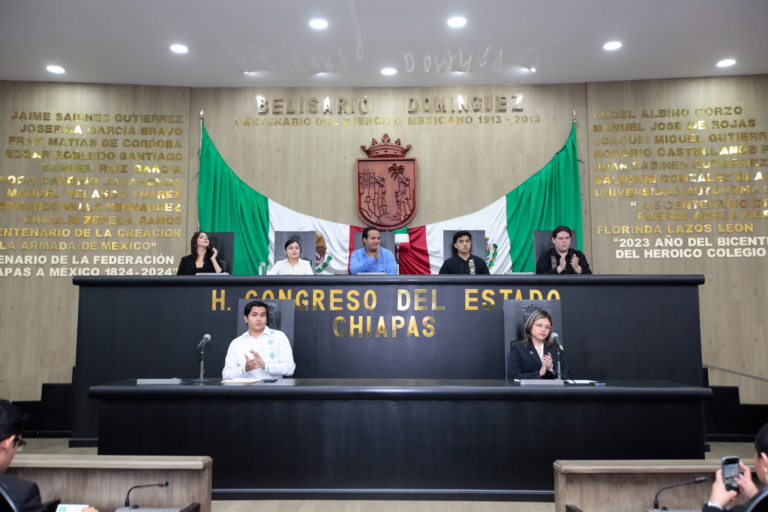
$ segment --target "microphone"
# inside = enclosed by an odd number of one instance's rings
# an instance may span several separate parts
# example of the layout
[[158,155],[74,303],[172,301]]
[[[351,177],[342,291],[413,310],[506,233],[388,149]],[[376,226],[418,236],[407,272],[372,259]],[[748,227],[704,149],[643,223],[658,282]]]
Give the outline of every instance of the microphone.
[[558,358],[557,365],[557,376],[558,380],[561,380],[561,359],[562,355],[561,355],[564,350],[559,340],[559,335],[554,331],[551,336],[553,341],[556,345],[558,350],[557,351]]
[[662,488],[657,492],[654,500],[653,509],[658,511],[659,506],[658,498],[660,493],[665,490],[668,489],[680,486],[697,483],[702,483],[707,481],[707,479],[704,475],[693,480],[681,483],[670,485]]
[[553,340],[556,344],[561,352],[564,352],[564,349],[561,343],[560,342],[558,333],[554,332],[553,332],[551,336]]
[[199,343],[197,347],[199,349],[203,347],[209,340],[210,342],[211,337],[209,334],[205,334],[201,341]]
[[[130,508],[129,499],[130,492],[134,489],[138,488],[147,487],[152,487],[156,486],[161,487],[167,487],[170,483],[167,481],[162,481],[155,484],[139,485],[131,487],[126,495],[125,504],[124,503],[125,508]],[[138,506],[134,506],[134,508],[138,508]]]

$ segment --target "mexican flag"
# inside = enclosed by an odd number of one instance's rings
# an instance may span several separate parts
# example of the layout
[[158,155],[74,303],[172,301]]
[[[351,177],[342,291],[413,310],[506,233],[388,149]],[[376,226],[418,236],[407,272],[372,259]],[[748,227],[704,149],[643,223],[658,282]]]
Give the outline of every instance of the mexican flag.
[[[490,205],[476,212],[460,217],[424,226],[397,230],[396,241],[400,248],[400,274],[437,274],[443,263],[443,231],[484,230],[486,239],[472,243],[485,243],[486,262],[492,275],[511,272],[535,272],[533,257],[533,230],[551,230],[560,225],[566,225],[580,234],[582,230],[582,216],[575,123],[564,146],[544,167],[519,186]],[[577,247],[581,250],[583,236],[577,236]]]
[[[485,243],[487,263],[492,274],[534,270],[532,231],[537,230],[550,230],[563,223],[580,233],[582,220],[575,124],[565,145],[548,164],[511,192],[478,212],[425,226],[396,230],[399,258],[400,274],[437,274],[443,262],[443,231],[485,230],[486,240],[472,243]],[[331,274],[348,269],[350,255],[354,247],[354,234],[364,228],[329,221],[302,214],[277,203],[248,186],[226,163],[203,127],[198,190],[198,217],[201,231],[234,232],[238,266],[232,270],[235,275],[256,275],[260,261],[270,266],[283,257],[282,248],[275,248],[275,231],[314,231],[316,235],[316,273]],[[576,238],[580,250],[582,237]]]

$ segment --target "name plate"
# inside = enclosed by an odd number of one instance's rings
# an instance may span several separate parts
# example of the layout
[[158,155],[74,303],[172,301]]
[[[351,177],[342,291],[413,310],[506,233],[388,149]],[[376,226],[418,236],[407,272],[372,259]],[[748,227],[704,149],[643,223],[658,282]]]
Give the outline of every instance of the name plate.
[[555,380],[533,379],[520,379],[520,385],[523,386],[551,387],[564,386],[565,381],[561,380]]
[[178,385],[182,384],[182,380],[178,378],[172,378],[170,379],[137,379],[137,385]]

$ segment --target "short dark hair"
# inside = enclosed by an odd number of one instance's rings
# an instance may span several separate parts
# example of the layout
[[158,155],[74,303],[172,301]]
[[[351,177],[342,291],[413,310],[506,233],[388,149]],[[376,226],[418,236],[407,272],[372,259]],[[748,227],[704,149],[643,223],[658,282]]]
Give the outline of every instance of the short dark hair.
[[269,318],[269,307],[267,303],[263,301],[259,300],[255,300],[246,304],[244,311],[244,316],[248,316],[254,307],[259,307],[264,308]]
[[362,239],[367,239],[369,234],[369,232],[374,230],[378,232],[379,230],[378,228],[369,226],[364,229],[362,233]]
[[552,238],[556,238],[559,232],[567,232],[570,238],[571,237],[573,236],[572,230],[566,226],[562,225],[557,227],[553,230],[552,237]]
[[300,249],[301,249],[301,239],[299,236],[293,235],[295,236],[292,236],[286,241],[284,246],[284,250],[287,250],[288,246],[289,246],[293,243],[297,243],[298,244]]
[[765,453],[768,454],[768,422],[760,429],[756,436],[754,445],[755,447],[755,451],[759,454]]
[[465,230],[463,230],[455,233],[454,232],[453,239],[453,243],[455,244],[459,238],[460,238],[464,236],[470,237],[469,238],[471,242],[472,238],[470,232]]
[[0,441],[3,441],[13,436],[21,436],[26,422],[29,418],[29,416],[13,405],[8,400],[0,399]]

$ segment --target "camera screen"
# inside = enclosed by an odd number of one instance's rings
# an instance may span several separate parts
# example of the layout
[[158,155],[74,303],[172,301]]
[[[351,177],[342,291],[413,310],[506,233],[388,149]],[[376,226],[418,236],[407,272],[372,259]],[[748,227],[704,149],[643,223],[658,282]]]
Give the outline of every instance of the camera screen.
[[723,472],[723,478],[726,480],[734,480],[738,476],[739,472],[739,467],[738,463],[734,464],[728,464],[724,465]]

